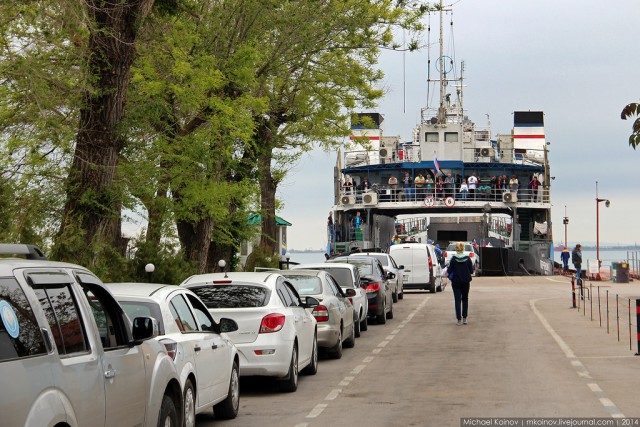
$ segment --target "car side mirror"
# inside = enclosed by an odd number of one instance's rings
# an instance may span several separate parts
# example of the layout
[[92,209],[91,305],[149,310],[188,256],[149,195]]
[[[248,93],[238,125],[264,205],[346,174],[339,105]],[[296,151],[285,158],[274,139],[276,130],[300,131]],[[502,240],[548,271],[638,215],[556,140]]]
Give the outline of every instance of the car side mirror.
[[134,340],[138,342],[157,337],[159,334],[159,330],[157,321],[151,317],[136,317],[133,321],[132,335]]
[[394,273],[390,272],[388,274],[387,272],[386,278],[387,280],[391,280],[396,278],[396,275]]
[[403,270],[404,269],[404,265],[398,265],[398,270]]
[[225,333],[237,331],[239,328],[237,322],[231,319],[227,318],[221,318],[219,323],[220,329],[220,331]]
[[313,308],[319,305],[320,305],[320,301],[314,297],[308,296],[307,296],[303,304],[303,307],[306,308]]
[[344,291],[344,292],[347,297],[352,297],[356,296],[356,292],[355,289],[351,288],[349,288]]

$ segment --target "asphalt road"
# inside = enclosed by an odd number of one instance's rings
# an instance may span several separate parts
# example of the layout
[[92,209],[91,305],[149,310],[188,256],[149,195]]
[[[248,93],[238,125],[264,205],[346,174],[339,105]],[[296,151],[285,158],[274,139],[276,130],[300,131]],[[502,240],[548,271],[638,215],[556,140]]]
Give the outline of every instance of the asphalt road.
[[[586,311],[571,308],[571,288],[567,279],[560,277],[474,277],[471,287],[469,325],[456,326],[452,293],[449,286],[443,293],[406,292],[404,299],[394,305],[395,317],[384,325],[373,325],[357,339],[355,348],[346,350],[341,360],[322,359],[316,376],[301,376],[298,392],[281,394],[271,380],[262,378],[243,378],[241,385],[241,406],[238,418],[230,421],[217,421],[211,413],[198,415],[198,426],[282,426],[286,427],[339,426],[460,426],[463,417],[639,417],[640,358],[637,353],[635,309],[632,305],[632,347],[631,351],[626,296],[640,296],[640,284],[601,284],[601,327],[597,299],[597,283],[593,284],[593,313],[588,299]],[[615,294],[620,294],[621,341],[616,337]],[[610,334],[606,333],[606,290],[610,295]]]

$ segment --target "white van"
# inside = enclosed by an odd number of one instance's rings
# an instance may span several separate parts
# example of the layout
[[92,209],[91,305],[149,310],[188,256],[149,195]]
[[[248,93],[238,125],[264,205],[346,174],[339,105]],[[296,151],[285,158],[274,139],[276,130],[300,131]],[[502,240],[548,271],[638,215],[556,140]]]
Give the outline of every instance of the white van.
[[441,268],[437,261],[435,250],[432,245],[419,243],[402,243],[390,246],[389,253],[394,259],[396,263],[404,265],[403,279],[405,289],[424,289],[432,292],[441,291],[444,289],[441,273]]

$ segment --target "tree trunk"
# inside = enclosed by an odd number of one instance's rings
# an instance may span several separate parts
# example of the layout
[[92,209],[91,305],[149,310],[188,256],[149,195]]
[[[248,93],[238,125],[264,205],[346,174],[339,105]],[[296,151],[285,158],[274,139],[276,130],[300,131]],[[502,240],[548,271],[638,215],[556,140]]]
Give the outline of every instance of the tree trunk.
[[272,153],[269,147],[258,157],[258,167],[261,197],[261,206],[262,230],[259,247],[268,254],[275,254],[279,253],[278,242],[276,234],[277,233],[275,207],[276,203],[276,194],[277,184],[272,175],[271,168]]
[[125,113],[126,96],[130,77],[130,68],[134,59],[136,35],[140,25],[153,6],[154,0],[129,0],[107,3],[96,0],[87,0],[87,9],[91,22],[89,45],[88,76],[93,83],[92,89],[86,92],[81,112],[74,157],[67,183],[67,196],[57,244],[65,245],[65,237],[72,237],[77,233],[81,233],[84,245],[68,246],[66,256],[82,260],[83,254],[92,243],[117,244],[121,233],[119,225],[120,211],[120,193],[113,187],[123,141],[117,128]]
[[213,219],[209,218],[205,218],[195,223],[196,224],[183,221],[177,221],[178,236],[185,254],[186,260],[196,263],[197,274],[207,273],[207,262],[213,227]]

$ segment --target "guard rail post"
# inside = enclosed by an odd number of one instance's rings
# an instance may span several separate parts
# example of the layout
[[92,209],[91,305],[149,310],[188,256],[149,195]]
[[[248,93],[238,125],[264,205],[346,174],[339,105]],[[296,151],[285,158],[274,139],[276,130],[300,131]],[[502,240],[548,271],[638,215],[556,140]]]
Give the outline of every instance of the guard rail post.
[[640,356],[640,299],[636,299],[636,322],[637,338],[638,350],[635,354],[636,356]]
[[610,333],[610,329],[609,312],[609,291],[607,288],[606,293],[606,307],[607,333],[608,334]]
[[572,277],[571,281],[572,295],[572,308],[576,308],[577,307],[576,302],[576,296],[575,281],[575,277]]

